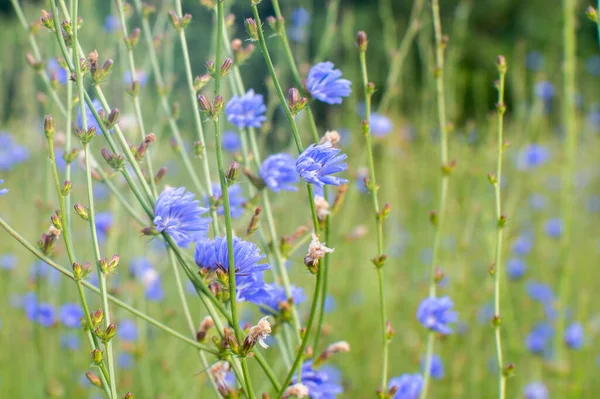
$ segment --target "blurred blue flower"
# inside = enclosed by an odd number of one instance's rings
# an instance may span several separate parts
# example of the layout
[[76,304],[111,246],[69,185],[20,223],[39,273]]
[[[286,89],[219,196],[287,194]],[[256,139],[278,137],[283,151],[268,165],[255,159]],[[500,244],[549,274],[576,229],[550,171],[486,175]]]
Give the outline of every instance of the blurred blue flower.
[[108,212],[100,212],[95,215],[95,224],[97,233],[97,237],[99,242],[103,242],[105,241],[112,226],[113,222],[113,218],[112,213]]
[[526,68],[532,71],[539,71],[543,66],[544,62],[544,58],[543,54],[538,51],[530,51],[526,56]]
[[590,56],[586,61],[586,69],[589,74],[596,76],[600,76],[600,56],[594,55],[595,56]]
[[223,149],[229,152],[235,152],[241,150],[241,139],[238,133],[234,131],[228,130],[223,133],[222,138],[222,145]]
[[129,271],[132,277],[138,280],[144,286],[146,298],[151,301],[157,302],[162,300],[164,296],[164,292],[162,286],[160,276],[150,261],[144,257],[136,257],[131,260],[129,268]]
[[518,154],[517,158],[516,167],[520,170],[526,170],[535,168],[542,165],[547,162],[550,158],[550,152],[547,148],[543,146],[538,144],[532,143],[522,149]]
[[528,281],[526,284],[526,291],[530,298],[534,300],[543,304],[548,304],[554,301],[555,297],[552,288],[548,284],[532,281]]
[[329,104],[342,104],[342,97],[348,97],[351,92],[351,82],[346,79],[341,79],[343,73],[338,69],[334,69],[334,64],[330,62],[324,62],[314,65],[310,70],[306,82],[306,88],[314,98]]
[[104,25],[104,30],[109,33],[115,32],[116,31],[120,29],[120,22],[118,17],[113,15],[108,15],[105,20]]
[[155,214],[154,223],[158,231],[168,233],[179,246],[187,248],[189,244],[204,237],[207,234],[211,218],[204,218],[201,216],[209,210],[199,206],[199,201],[194,201],[194,194],[185,191],[185,187],[179,188],[166,188],[159,196],[155,205]]
[[279,192],[280,190],[297,191],[297,187],[293,184],[299,183],[299,177],[295,167],[295,161],[293,157],[286,153],[280,153],[269,156],[265,159],[260,167],[259,174],[261,178],[265,183],[268,188],[275,192]]
[[511,248],[514,253],[519,256],[524,256],[530,253],[533,247],[533,238],[531,234],[527,233],[526,234],[522,234],[518,236],[512,244]]
[[29,319],[45,327],[50,327],[54,325],[56,320],[56,316],[54,307],[50,304],[46,303],[39,303],[29,307],[26,311],[26,314]]
[[[302,384],[308,388],[310,399],[334,399],[343,392],[343,388],[339,383],[336,370],[331,367],[321,367],[315,370],[312,366],[312,361],[305,361],[302,366]],[[298,382],[296,374],[294,375],[291,384],[295,384]]]
[[545,231],[548,236],[552,238],[558,238],[561,236],[562,232],[562,220],[559,218],[554,218],[548,220],[545,225]]
[[346,154],[340,153],[340,150],[332,146],[331,142],[327,141],[322,144],[311,144],[298,158],[296,162],[296,169],[302,178],[318,187],[322,187],[326,184],[338,186],[349,181],[335,176],[333,174],[347,170],[347,163],[343,161],[347,158]]
[[534,92],[537,97],[546,102],[551,100],[555,96],[555,91],[554,87],[550,82],[546,81],[540,81],[535,84]]
[[247,93],[240,97],[238,96],[234,96],[230,99],[225,108],[225,111],[228,121],[239,128],[245,128],[249,127],[260,128],[262,124],[266,119],[264,115],[266,111],[266,107],[264,103],[263,96],[259,94],[255,94],[254,90],[250,89]]
[[[6,188],[0,188],[0,196],[7,194],[10,191]],[[4,183],[4,180],[0,179],[0,185]]]
[[106,185],[99,183],[93,185],[93,191],[94,199],[97,200],[102,200],[107,198],[109,193],[109,190]]
[[586,122],[589,128],[595,132],[598,132],[600,129],[600,108],[598,104],[593,104],[590,110],[587,114],[586,118]]
[[[431,377],[438,380],[443,378],[445,374],[445,370],[441,358],[437,355],[434,354],[431,359],[430,372]],[[420,363],[420,369],[422,373],[425,373],[426,360],[423,356]]]
[[528,350],[534,354],[543,355],[547,354],[549,349],[550,341],[554,333],[552,328],[550,324],[546,323],[540,323],[536,325],[526,337],[526,341],[525,343]]
[[129,352],[125,351],[123,351],[119,353],[117,357],[117,361],[119,368],[124,369],[128,369],[132,367],[134,362],[133,356]]
[[337,303],[335,299],[331,294],[327,294],[325,298],[325,301],[323,309],[325,313],[330,313],[334,311],[337,307]]
[[402,374],[400,377],[391,378],[388,384],[388,388],[395,387],[397,390],[395,394],[391,399],[418,399],[420,394],[423,387],[423,377],[419,373],[411,374]]
[[64,333],[60,335],[60,343],[61,347],[66,349],[73,350],[78,350],[80,347],[80,339],[78,334],[70,332],[66,333]]
[[292,41],[296,42],[301,43],[305,42],[308,36],[308,32],[307,28],[310,22],[310,13],[304,8],[299,7],[294,9],[291,13],[290,17],[291,23],[288,32],[288,36]]
[[4,131],[0,131],[0,171],[9,171],[18,165],[25,162],[29,157],[29,152],[26,147],[20,145],[14,142],[12,135]]
[[417,319],[423,326],[431,330],[436,331],[442,334],[448,334],[452,333],[452,329],[447,324],[455,323],[458,319],[458,313],[452,310],[454,306],[453,301],[447,296],[443,297],[429,297],[424,299],[419,306],[417,313]]
[[477,319],[479,323],[484,324],[489,324],[492,320],[495,314],[494,305],[494,303],[486,303],[478,310],[477,315]]
[[[15,268],[17,264],[17,258],[14,254],[10,254],[9,253],[1,255],[0,256],[0,269],[9,270],[11,270]],[[0,183],[1,185],[1,180]]]
[[[85,112],[87,128],[95,127],[97,135],[102,133],[100,123],[94,116],[87,103],[85,105]],[[97,112],[104,109],[103,108],[101,103],[98,99],[94,99],[92,102],[93,109]],[[82,121],[81,108],[82,107],[78,106],[77,122],[77,126],[82,130]]]
[[515,280],[522,278],[526,270],[526,266],[525,261],[519,258],[512,258],[507,261],[507,272],[510,279]]
[[[147,83],[148,75],[145,71],[141,70],[136,70],[136,75],[135,77],[137,82],[139,83],[140,87],[144,87]],[[130,70],[127,70],[123,75],[123,81],[126,85],[130,86],[133,82],[132,79],[132,75]]]
[[529,206],[534,210],[541,210],[545,208],[547,204],[547,198],[543,194],[539,194],[535,193],[529,196]]
[[566,345],[570,348],[575,350],[579,349],[583,346],[584,340],[584,330],[582,324],[577,322],[574,322],[567,327],[564,334],[564,338]]
[[[232,184],[228,189],[231,217],[235,219],[241,217],[245,211],[244,204],[246,203],[246,199],[243,195],[241,186],[237,184]],[[222,197],[222,191],[219,183],[213,183],[212,188],[213,196],[216,200],[218,205],[217,210],[217,215],[224,215],[224,207]],[[211,202],[208,196],[204,196],[204,202],[206,207],[211,208]]]
[[370,121],[370,130],[372,135],[378,137],[382,137],[388,135],[393,129],[393,124],[391,120],[387,116],[377,113],[372,113]]
[[263,273],[261,272],[247,275],[247,276],[236,274],[236,298],[238,302],[249,302],[257,305],[261,305],[269,295],[266,289],[266,285],[263,279]]
[[81,327],[81,318],[85,315],[80,305],[73,303],[67,303],[62,305],[59,312],[59,318],[61,322],[65,327],[72,328],[76,328]]
[[121,339],[125,341],[132,342],[138,340],[138,330],[136,324],[133,320],[128,319],[124,319],[117,323],[117,329],[118,333],[117,336]]
[[586,204],[587,202],[587,208],[588,212],[595,213],[600,212],[600,195],[592,195],[587,199]]
[[533,382],[529,384],[524,388],[524,392],[523,394],[525,399],[548,399],[549,397],[548,389],[546,387],[542,382]]
[[[274,283],[266,284],[265,288],[268,295],[263,301],[261,305],[261,309],[263,313],[275,315],[279,313],[280,309],[280,303],[284,302],[287,303],[289,298],[288,297],[283,286],[279,286]],[[296,306],[306,301],[306,297],[302,288],[291,285],[290,288],[292,302]]]
[[63,68],[55,58],[51,58],[47,63],[46,69],[48,77],[52,80],[54,79],[61,85],[65,85],[68,79],[68,75],[67,70]]
[[36,260],[32,265],[30,271],[30,278],[34,281],[45,279],[49,284],[53,286],[60,283],[61,277],[61,273],[57,270],[50,266],[45,262],[41,260]]

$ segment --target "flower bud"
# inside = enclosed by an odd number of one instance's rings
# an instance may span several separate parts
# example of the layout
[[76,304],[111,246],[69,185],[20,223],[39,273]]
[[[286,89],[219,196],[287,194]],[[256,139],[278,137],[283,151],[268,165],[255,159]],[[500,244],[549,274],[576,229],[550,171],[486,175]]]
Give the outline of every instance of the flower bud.
[[85,374],[90,383],[99,388],[103,387],[102,386],[102,383],[100,379],[97,375],[90,371],[87,371]]
[[364,31],[359,31],[356,38],[356,43],[360,52],[364,52],[363,53],[367,51],[368,44],[368,40],[367,35]]
[[55,129],[53,117],[50,115],[46,115],[44,121],[44,132],[47,139],[51,139],[54,137],[55,133]]
[[220,76],[222,77],[226,76],[229,72],[233,64],[233,60],[230,58],[226,58],[221,65],[220,70]]
[[123,398],[124,399],[134,399],[134,395],[130,392],[127,392]]
[[82,205],[78,203],[74,205],[75,212],[84,220],[89,220],[89,216],[87,211],[85,207]]
[[588,6],[585,13],[586,13],[586,15],[592,22],[597,23],[598,23],[599,19],[598,12],[593,6]]
[[203,95],[199,95],[198,98],[198,102],[199,106],[202,111],[207,113],[210,112],[211,108],[211,105],[207,97]]
[[157,184],[162,180],[165,175],[167,171],[167,167],[163,167],[159,169],[154,178],[155,184]]
[[245,22],[246,26],[246,29],[249,36],[252,41],[259,41],[258,30],[259,29],[256,22],[253,18],[247,18]]
[[229,166],[226,172],[226,180],[227,186],[230,186],[234,184],[237,180],[239,176],[240,172],[240,165],[237,161],[233,161]]
[[63,197],[65,197],[69,195],[72,188],[72,184],[71,181],[67,180],[66,179],[63,183],[63,187],[61,189],[61,193]]
[[104,335],[104,340],[105,342],[109,342],[116,334],[117,330],[116,325],[113,323],[111,323],[106,329]]
[[210,330],[213,326],[214,328],[214,323],[213,319],[209,316],[206,316],[202,321],[196,334],[196,338],[198,342],[203,342],[206,338],[209,329]]
[[52,214],[50,218],[53,225],[56,229],[60,230],[64,229],[63,228],[62,220],[59,213],[61,211],[57,211],[53,214]]
[[505,57],[502,55],[498,55],[500,56],[497,56],[496,64],[499,72],[501,74],[505,74],[507,70],[507,65]]
[[92,362],[93,360],[94,364],[99,365],[102,363],[102,353],[100,350],[96,349],[94,349],[91,354]]
[[106,126],[106,128],[110,130],[111,129],[116,125],[119,119],[120,114],[120,110],[117,108],[113,108],[110,113],[107,119]]

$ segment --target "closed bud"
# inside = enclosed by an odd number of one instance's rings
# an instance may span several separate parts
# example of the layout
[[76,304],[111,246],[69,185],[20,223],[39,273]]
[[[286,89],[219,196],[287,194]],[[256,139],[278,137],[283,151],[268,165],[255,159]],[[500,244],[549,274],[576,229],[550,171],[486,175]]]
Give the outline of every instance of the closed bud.
[[74,205],[74,209],[77,214],[83,219],[87,221],[88,219],[89,221],[89,216],[87,211],[85,207],[82,205],[78,203]]
[[157,184],[162,180],[165,175],[167,171],[167,168],[165,167],[161,167],[154,178],[155,184]]
[[368,82],[366,87],[367,95],[372,95],[375,91],[375,84],[372,82]]
[[71,181],[67,180],[66,179],[63,183],[63,187],[61,189],[61,193],[63,197],[65,197],[69,195],[72,188],[72,184]]
[[91,354],[92,362],[93,360],[94,364],[99,365],[102,363],[102,353],[100,350],[96,349],[94,349]]
[[199,106],[202,111],[207,113],[210,112],[211,108],[211,105],[207,97],[203,95],[199,95],[198,98],[198,102]]
[[504,214],[500,216],[498,220],[498,227],[501,228],[505,227],[508,218],[506,214],[505,216]]
[[502,55],[498,55],[496,61],[496,63],[499,73],[502,74],[506,73],[507,69],[507,65],[505,57]]
[[179,18],[174,10],[171,10],[169,13],[169,19],[174,29],[179,32],[181,31],[181,25],[180,18]]
[[430,221],[433,226],[437,226],[439,217],[437,211],[433,210],[429,212],[429,215]]
[[102,383],[100,379],[97,375],[90,371],[87,371],[85,374],[87,378],[90,382],[93,385],[99,388],[103,387],[102,386]]
[[492,173],[488,173],[487,178],[488,176],[488,180],[491,185],[495,185],[497,184],[497,180],[496,176]]
[[220,70],[220,76],[222,77],[226,76],[229,72],[233,64],[233,62],[231,58],[226,58],[221,65]]
[[262,207],[258,206],[255,210],[252,217],[248,227],[247,230],[247,235],[248,237],[252,235],[256,230],[258,228],[258,224],[260,219],[260,215],[262,211]]
[[40,20],[42,24],[43,25],[48,29],[51,31],[55,31],[55,27],[54,20],[52,14],[44,10],[42,10]]
[[103,320],[104,315],[102,309],[99,309],[89,315],[92,323],[91,330],[95,329],[100,325]]
[[508,378],[514,376],[515,370],[516,367],[514,363],[511,363],[507,365],[503,371],[503,375]]
[[116,325],[113,323],[112,323],[108,325],[105,331],[104,338],[105,342],[109,342],[116,334],[117,330]]
[[134,395],[130,392],[127,392],[123,398],[124,399],[134,399]]
[[367,34],[363,31],[359,31],[356,38],[356,43],[360,52],[365,52],[367,51],[368,43]]
[[119,119],[120,111],[118,108],[113,108],[110,113],[107,120],[106,127],[109,130],[116,125]]
[[214,77],[216,69],[215,64],[214,62],[209,60],[209,61],[206,62],[205,65],[209,74]]
[[450,176],[456,167],[457,163],[456,160],[453,160],[448,163],[443,165],[441,169],[444,176]]
[[259,38],[258,33],[258,27],[256,21],[252,18],[247,18],[245,22],[247,32],[249,36],[252,41],[258,41]]
[[55,213],[51,215],[50,219],[53,225],[56,229],[61,230],[63,229],[63,226],[61,218],[59,214],[59,211],[56,211]]
[[215,98],[212,111],[216,118],[222,112],[224,105],[224,100],[222,96],[218,95]]
[[599,22],[599,19],[598,12],[594,7],[590,5],[586,10],[586,15],[592,22],[597,23]]
[[50,115],[46,115],[44,121],[44,132],[47,139],[51,139],[54,137],[55,133],[55,129],[53,117]]
[[288,91],[288,105],[293,116],[296,116],[301,110],[305,108],[308,102],[308,99],[300,96],[298,89],[294,88],[290,88]]
[[368,120],[364,120],[361,122],[361,126],[362,132],[364,135],[368,135],[370,130],[370,125]]
[[239,176],[240,172],[240,165],[237,161],[233,161],[229,166],[226,172],[226,182],[228,186],[230,186],[234,184],[237,180]]
[[181,29],[185,29],[188,26],[192,19],[192,15],[188,13],[186,13],[181,19],[180,21]]
[[120,260],[120,256],[118,254],[114,254],[109,261],[107,269],[108,269],[108,273],[110,274],[114,273],[115,270],[118,265]]

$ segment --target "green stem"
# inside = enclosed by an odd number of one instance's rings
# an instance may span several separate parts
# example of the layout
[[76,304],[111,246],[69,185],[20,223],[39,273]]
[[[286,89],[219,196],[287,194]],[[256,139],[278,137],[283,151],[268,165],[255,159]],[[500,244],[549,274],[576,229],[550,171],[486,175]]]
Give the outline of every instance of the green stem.
[[316,57],[314,58],[314,62],[321,62],[329,52],[332,43],[338,26],[336,22],[337,17],[339,8],[340,0],[330,0],[327,9],[327,13],[325,21],[325,25],[326,29],[322,37],[319,41],[319,46],[316,53]]
[[493,319],[498,369],[498,379],[499,399],[505,399],[506,395],[506,384],[507,380],[504,368],[503,353],[500,327],[501,323],[500,302],[500,286],[502,269],[502,265],[503,223],[501,195],[502,169],[502,161],[504,149],[503,130],[503,118],[505,110],[504,97],[506,68],[503,56],[498,62],[499,73],[497,110],[498,114],[497,127],[497,154],[496,177],[494,187],[495,196],[496,226],[496,247],[494,273],[494,311],[495,315]]
[[[436,297],[436,291],[435,268],[438,261],[441,239],[446,213],[448,191],[450,171],[445,172],[444,170],[449,167],[448,162],[448,135],[444,89],[444,47],[439,7],[439,0],[432,0],[432,16],[434,25],[435,43],[435,58],[436,64],[435,75],[438,115],[438,120],[440,131],[440,149],[442,174],[437,221],[434,225],[435,229],[432,253],[432,260],[429,270],[429,297]],[[420,399],[424,399],[427,397],[431,373],[431,363],[433,355],[435,336],[434,332],[429,331],[425,364],[423,388],[420,395]]]
[[381,333],[383,349],[382,358],[381,391],[383,392],[387,389],[388,377],[389,339],[387,333],[387,317],[385,301],[383,273],[384,252],[383,231],[383,219],[380,209],[378,195],[378,191],[372,145],[372,138],[370,129],[372,89],[369,86],[368,73],[366,59],[366,48],[363,50],[359,49],[359,55],[363,87],[365,99],[365,119],[366,123],[363,127],[363,131],[365,139],[369,173],[370,184],[371,186],[370,191],[374,216],[375,217],[377,241],[376,269],[378,276],[378,283],[380,304],[381,322]]
[[561,211],[562,217],[563,229],[560,241],[560,264],[562,265],[559,276],[557,329],[556,330],[554,346],[558,366],[567,366],[562,363],[567,361],[564,351],[564,346],[563,342],[567,319],[566,314],[566,308],[569,300],[571,287],[569,280],[572,273],[573,262],[572,258],[573,244],[572,240],[573,212],[575,197],[574,176],[576,168],[577,152],[576,98],[576,0],[563,0],[563,14],[564,18],[563,33],[563,88],[562,115],[566,138],[565,153],[566,161],[562,169]]

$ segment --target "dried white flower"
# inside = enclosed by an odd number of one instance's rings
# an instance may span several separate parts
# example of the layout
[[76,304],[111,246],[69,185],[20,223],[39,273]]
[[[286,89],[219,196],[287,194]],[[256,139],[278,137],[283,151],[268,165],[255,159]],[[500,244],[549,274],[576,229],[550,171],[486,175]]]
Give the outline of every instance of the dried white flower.
[[282,398],[285,399],[292,397],[300,398],[304,398],[308,397],[309,393],[308,387],[300,383],[298,383],[288,387],[284,392]]
[[264,316],[266,317],[261,318],[258,323],[254,326],[250,328],[246,341],[253,347],[256,342],[264,349],[268,348],[268,345],[263,341],[271,334],[271,326],[268,320],[268,316]]
[[340,134],[336,131],[327,131],[324,136],[323,136],[319,142],[319,144],[322,144],[328,141],[334,146],[340,141]]
[[315,205],[318,219],[321,221],[325,220],[325,219],[330,213],[330,205],[327,200],[326,201],[324,197],[317,195],[314,198]]
[[320,259],[324,258],[325,254],[334,252],[334,249],[326,247],[324,243],[320,242],[318,236],[313,233],[312,236],[312,240],[310,244],[308,249],[308,253],[304,260],[305,260],[305,264],[316,264]]

